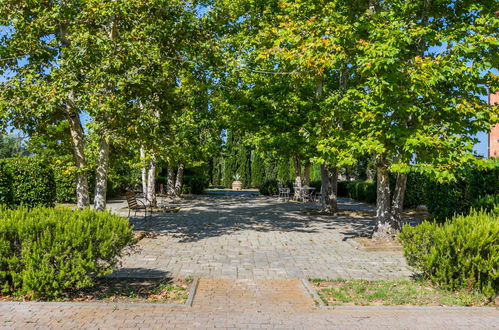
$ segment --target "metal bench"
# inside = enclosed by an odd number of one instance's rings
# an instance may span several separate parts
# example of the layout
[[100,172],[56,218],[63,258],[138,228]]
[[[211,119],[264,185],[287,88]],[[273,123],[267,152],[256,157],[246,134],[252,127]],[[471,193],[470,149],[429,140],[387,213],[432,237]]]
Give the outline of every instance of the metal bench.
[[137,211],[144,210],[144,218],[147,218],[147,214],[148,208],[151,216],[152,214],[152,208],[148,207],[145,203],[137,199],[135,193],[130,191],[126,193],[126,198],[128,206],[129,211],[128,216],[129,217],[132,210],[134,210],[135,214],[134,214],[136,217]]

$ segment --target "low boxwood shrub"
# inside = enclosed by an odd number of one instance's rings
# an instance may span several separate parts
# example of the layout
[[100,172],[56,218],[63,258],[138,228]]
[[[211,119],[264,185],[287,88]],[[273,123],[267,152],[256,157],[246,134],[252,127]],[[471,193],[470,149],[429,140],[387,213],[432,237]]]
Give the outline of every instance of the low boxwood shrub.
[[109,213],[90,210],[73,210],[65,208],[46,208],[38,207],[29,209],[22,207],[17,209],[0,209],[0,290],[4,293],[24,297],[28,299],[53,299],[64,295],[68,290],[77,289],[91,285],[93,277],[109,274],[115,267],[124,249],[134,243],[133,233],[127,219]]
[[31,207],[40,205],[47,206],[51,206],[54,204],[56,192],[54,176],[54,172],[49,165],[35,157],[20,157],[18,158],[9,158],[0,161],[2,164],[2,171],[7,173],[11,181],[10,186],[11,191],[6,193],[11,196],[11,205],[23,205]]
[[368,203],[376,203],[376,184],[372,181],[351,181],[347,183],[348,197],[356,200]]
[[403,245],[404,253],[409,265],[421,272],[424,277],[441,287],[454,290],[471,289],[476,289],[481,291],[491,299],[495,298],[499,290],[499,220],[495,215],[481,211],[472,211],[468,216],[457,216],[443,224],[424,222],[420,225],[413,227],[405,225],[399,237]]

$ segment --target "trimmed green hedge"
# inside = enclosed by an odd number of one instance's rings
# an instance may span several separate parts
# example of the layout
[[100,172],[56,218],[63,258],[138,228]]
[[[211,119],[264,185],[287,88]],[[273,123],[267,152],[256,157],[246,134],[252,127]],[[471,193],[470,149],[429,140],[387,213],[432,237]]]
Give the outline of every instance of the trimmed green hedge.
[[202,194],[204,190],[204,189],[208,187],[208,181],[205,177],[197,175],[184,175],[183,179],[182,192],[184,194]]
[[481,291],[491,299],[495,298],[499,290],[499,273],[497,268],[499,264],[499,221],[496,215],[488,214],[483,211],[473,211],[467,216],[457,216],[442,225],[425,221],[420,225],[413,227],[405,225],[399,236],[404,248],[404,254],[409,265],[422,272],[423,276],[430,280],[435,284],[444,288],[455,290],[468,289],[476,289]]
[[473,205],[480,207],[478,200],[488,195],[495,195],[499,190],[499,161],[491,161],[492,165],[490,169],[482,169],[466,168],[459,171],[457,181],[455,182],[442,184],[437,182],[429,182],[426,187],[427,195],[427,199],[426,203],[428,210],[437,220],[442,221],[457,214],[467,214]]
[[12,176],[10,172],[5,167],[5,163],[2,161],[0,161],[0,205],[8,205],[8,206],[13,204],[12,187]]
[[15,209],[0,209],[0,290],[7,294],[24,297],[28,299],[51,299],[63,296],[66,291],[91,285],[93,277],[109,274],[115,267],[124,248],[130,246],[134,243],[133,233],[127,219],[109,213],[89,210],[73,210],[65,208],[21,208]]
[[59,169],[54,170],[54,175],[56,186],[56,201],[62,203],[76,203],[76,178],[74,173]]
[[372,181],[351,181],[346,184],[348,195],[348,197],[356,200],[368,203],[376,203],[376,184]]
[[271,196],[278,195],[279,192],[278,187],[278,181],[274,179],[264,181],[259,187],[259,190],[260,194],[267,196]]
[[[54,203],[56,192],[54,176],[54,172],[49,165],[40,160],[35,157],[22,157],[18,158],[12,158],[1,160],[1,170],[11,183],[0,182],[0,201],[7,205],[23,205],[31,207],[40,205],[47,206],[52,206]],[[5,181],[5,178],[0,180]]]

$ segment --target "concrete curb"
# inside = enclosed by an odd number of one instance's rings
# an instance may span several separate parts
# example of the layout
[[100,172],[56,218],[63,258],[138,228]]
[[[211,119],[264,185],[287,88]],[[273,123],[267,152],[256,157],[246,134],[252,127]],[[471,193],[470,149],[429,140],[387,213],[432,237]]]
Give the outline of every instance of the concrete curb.
[[311,296],[317,308],[322,309],[326,309],[327,306],[324,303],[316,291],[307,279],[302,279],[300,280],[307,293]]
[[499,311],[499,306],[483,307],[473,307],[451,306],[409,306],[405,305],[391,306],[329,306],[325,304],[316,291],[307,279],[302,279],[300,280],[308,294],[312,297],[316,305],[316,308],[323,310],[354,310],[365,311],[374,310],[397,311],[450,311],[492,311],[496,310]]
[[193,301],[198,288],[199,280],[198,278],[195,278],[192,283],[192,284],[190,288],[188,297],[185,303],[186,306],[191,307],[192,307]]
[[139,306],[144,307],[162,308],[165,307],[167,308],[172,307],[192,307],[193,302],[197,289],[199,281],[198,278],[195,278],[192,283],[191,287],[189,289],[189,293],[185,303],[183,304],[166,304],[155,302],[142,302],[138,303],[128,302],[125,303],[121,302],[98,302],[94,301],[86,302],[64,301],[51,301],[47,302],[41,301],[0,301],[0,305],[31,305],[54,306],[63,306],[67,305],[78,306],[89,306],[93,307],[98,306],[107,306],[122,307],[126,308],[129,307],[131,308]]

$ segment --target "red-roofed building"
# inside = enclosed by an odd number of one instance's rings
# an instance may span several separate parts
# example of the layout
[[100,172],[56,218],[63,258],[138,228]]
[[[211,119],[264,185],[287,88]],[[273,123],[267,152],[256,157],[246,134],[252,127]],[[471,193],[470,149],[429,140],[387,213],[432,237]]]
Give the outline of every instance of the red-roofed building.
[[[488,145],[488,156],[489,158],[494,157],[499,157],[499,124],[496,124],[491,130],[489,134]],[[493,94],[489,94],[489,104],[498,104],[499,106],[499,91],[497,91]]]

